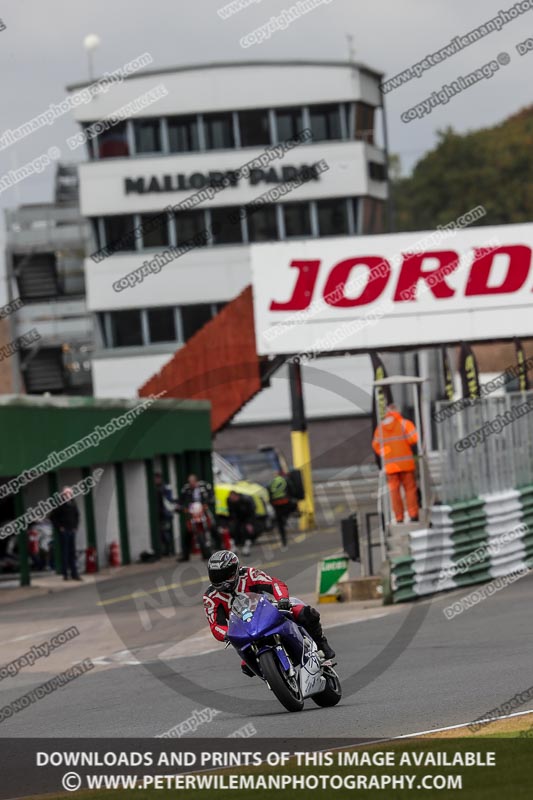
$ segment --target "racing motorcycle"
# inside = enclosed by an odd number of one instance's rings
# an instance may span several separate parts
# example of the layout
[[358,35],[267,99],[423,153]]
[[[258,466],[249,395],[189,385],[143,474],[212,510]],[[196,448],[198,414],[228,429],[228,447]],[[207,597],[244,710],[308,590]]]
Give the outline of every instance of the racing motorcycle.
[[203,558],[208,559],[211,553],[210,546],[210,521],[204,505],[200,502],[192,502],[187,509],[187,527],[190,535],[194,536],[199,547]]
[[276,602],[263,593],[236,593],[232,603],[228,623],[227,646],[232,645],[239,655],[256,675],[264,681],[280,702],[289,711],[301,711],[308,696],[320,707],[334,706],[340,701],[342,694],[340,681],[331,661],[324,661],[323,655],[305,629],[296,623],[291,612],[279,609]]

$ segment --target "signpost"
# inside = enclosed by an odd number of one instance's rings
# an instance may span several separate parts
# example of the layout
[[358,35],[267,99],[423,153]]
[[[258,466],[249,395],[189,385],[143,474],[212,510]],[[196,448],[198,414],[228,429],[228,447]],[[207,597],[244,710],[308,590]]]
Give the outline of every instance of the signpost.
[[338,584],[348,579],[348,569],[349,559],[342,555],[325,557],[318,565],[317,572],[317,594],[319,603],[332,602],[337,602],[340,596]]

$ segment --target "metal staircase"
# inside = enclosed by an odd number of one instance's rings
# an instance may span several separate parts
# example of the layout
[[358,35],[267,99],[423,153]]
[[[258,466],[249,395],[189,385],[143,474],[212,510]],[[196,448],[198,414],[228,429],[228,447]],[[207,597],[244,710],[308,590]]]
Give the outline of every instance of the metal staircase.
[[56,257],[54,253],[45,253],[39,252],[34,254],[30,253],[15,258],[14,265],[14,273],[17,283],[19,295],[24,302],[29,301],[49,298],[59,296],[59,285],[56,264]]

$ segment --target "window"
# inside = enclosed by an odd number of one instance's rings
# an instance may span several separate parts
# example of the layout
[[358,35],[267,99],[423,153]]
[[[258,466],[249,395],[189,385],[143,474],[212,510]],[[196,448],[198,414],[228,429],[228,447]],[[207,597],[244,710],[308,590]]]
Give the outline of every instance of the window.
[[345,123],[345,129],[348,139],[354,138],[355,128],[355,113],[356,103],[345,103],[341,105],[341,113],[344,117]]
[[158,214],[147,214],[141,216],[141,224],[143,232],[143,247],[148,248],[163,247],[168,246],[169,242],[168,231],[168,216],[166,212]]
[[100,232],[100,228],[98,218],[91,218],[91,227],[94,240],[96,244],[96,249],[99,249],[103,247],[103,243],[101,240]]
[[162,148],[161,145],[160,122],[159,118],[153,119],[136,119],[133,121],[135,142],[136,153],[148,153],[161,152]]
[[339,104],[328,104],[330,105],[314,106],[310,107],[311,128],[313,141],[330,140],[337,140],[342,139],[340,109]]
[[199,145],[198,122],[196,116],[172,117],[167,120],[169,144],[170,152],[182,152],[199,151]]
[[334,199],[332,200],[326,200],[318,201],[317,205],[319,232],[319,236],[328,236],[345,235],[349,233],[346,199]]
[[351,203],[352,201],[352,210],[354,226],[354,232],[357,234],[361,234],[363,230],[360,230],[359,209],[360,208],[359,203],[359,198],[352,198]]
[[211,304],[195,304],[181,307],[181,314],[184,340],[186,341],[190,338],[207,322],[212,318],[211,308]]
[[268,113],[266,110],[253,110],[251,111],[242,111],[238,112],[241,146],[244,147],[250,147],[270,144],[271,140],[270,133]]
[[286,237],[311,236],[310,207],[308,203],[291,203],[282,205],[284,215],[285,227],[285,233]]
[[127,135],[126,121],[122,121],[114,124],[97,137],[97,145],[98,156],[100,159],[114,157],[130,156]]
[[243,243],[242,234],[240,210],[238,207],[225,207],[221,208],[216,208],[211,210],[211,227],[213,234],[213,244],[224,244]]
[[82,133],[87,137],[85,143],[86,151],[90,160],[94,159],[97,154],[97,138],[91,132],[87,133],[88,129],[90,129],[96,122],[85,122],[81,123]]
[[[105,348],[135,346],[142,346],[148,344],[175,342],[177,339],[175,306],[166,306],[147,309],[133,309],[121,311],[106,312],[98,314],[99,330]],[[143,327],[143,316],[147,326]]]
[[303,129],[302,110],[295,108],[287,108],[285,109],[279,109],[275,111],[277,126],[277,138],[279,142],[290,140],[295,138]]
[[106,245],[116,251],[121,251],[136,250],[135,237],[133,232],[134,226],[133,217],[129,215],[115,215],[104,218],[104,222]]
[[116,311],[111,313],[111,320],[113,343],[113,347],[121,347],[142,345],[143,341],[141,317],[141,312],[137,309],[129,309],[131,310]]
[[108,311],[103,313],[98,313],[97,318],[98,319],[100,336],[105,348],[109,348],[112,347],[112,342],[109,338],[108,333],[109,329],[107,324],[107,320],[109,316]]
[[[197,210],[196,211],[180,212],[175,215],[177,230],[177,239],[178,245],[189,242],[195,235],[206,231],[205,215],[203,211]],[[199,246],[204,246],[200,240]]]
[[362,234],[372,234],[384,232],[385,224],[385,205],[383,201],[375,198],[366,197],[362,199],[363,205],[363,227]]
[[207,150],[235,148],[233,128],[233,118],[231,113],[224,113],[222,114],[214,114],[204,115],[204,119],[206,146]]
[[369,176],[372,180],[381,182],[386,181],[387,177],[387,169],[385,164],[377,162],[369,162]]
[[247,220],[250,241],[255,242],[276,240],[279,238],[278,231],[275,206],[265,206],[254,208],[249,206]]
[[368,143],[373,144],[374,142],[374,114],[375,108],[365,103],[358,102],[356,105],[356,123],[355,138],[363,140]]
[[169,342],[175,341],[177,337],[176,332],[174,307],[162,307],[158,308],[151,308],[147,310],[149,338],[150,343]]

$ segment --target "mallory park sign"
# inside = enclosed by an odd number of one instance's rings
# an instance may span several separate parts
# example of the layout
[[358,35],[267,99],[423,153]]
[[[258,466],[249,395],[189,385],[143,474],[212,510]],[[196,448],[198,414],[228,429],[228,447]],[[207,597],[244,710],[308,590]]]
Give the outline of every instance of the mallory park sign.
[[[218,188],[224,186],[235,187],[239,185],[241,178],[238,170],[223,171],[197,172],[189,174],[168,174],[156,176],[132,178],[128,177],[124,179],[124,185],[125,195],[198,190],[208,187]],[[319,163],[310,165],[274,167],[251,169],[247,178],[249,185],[268,184],[278,184],[296,180],[304,182],[312,180],[319,180],[321,170]]]

